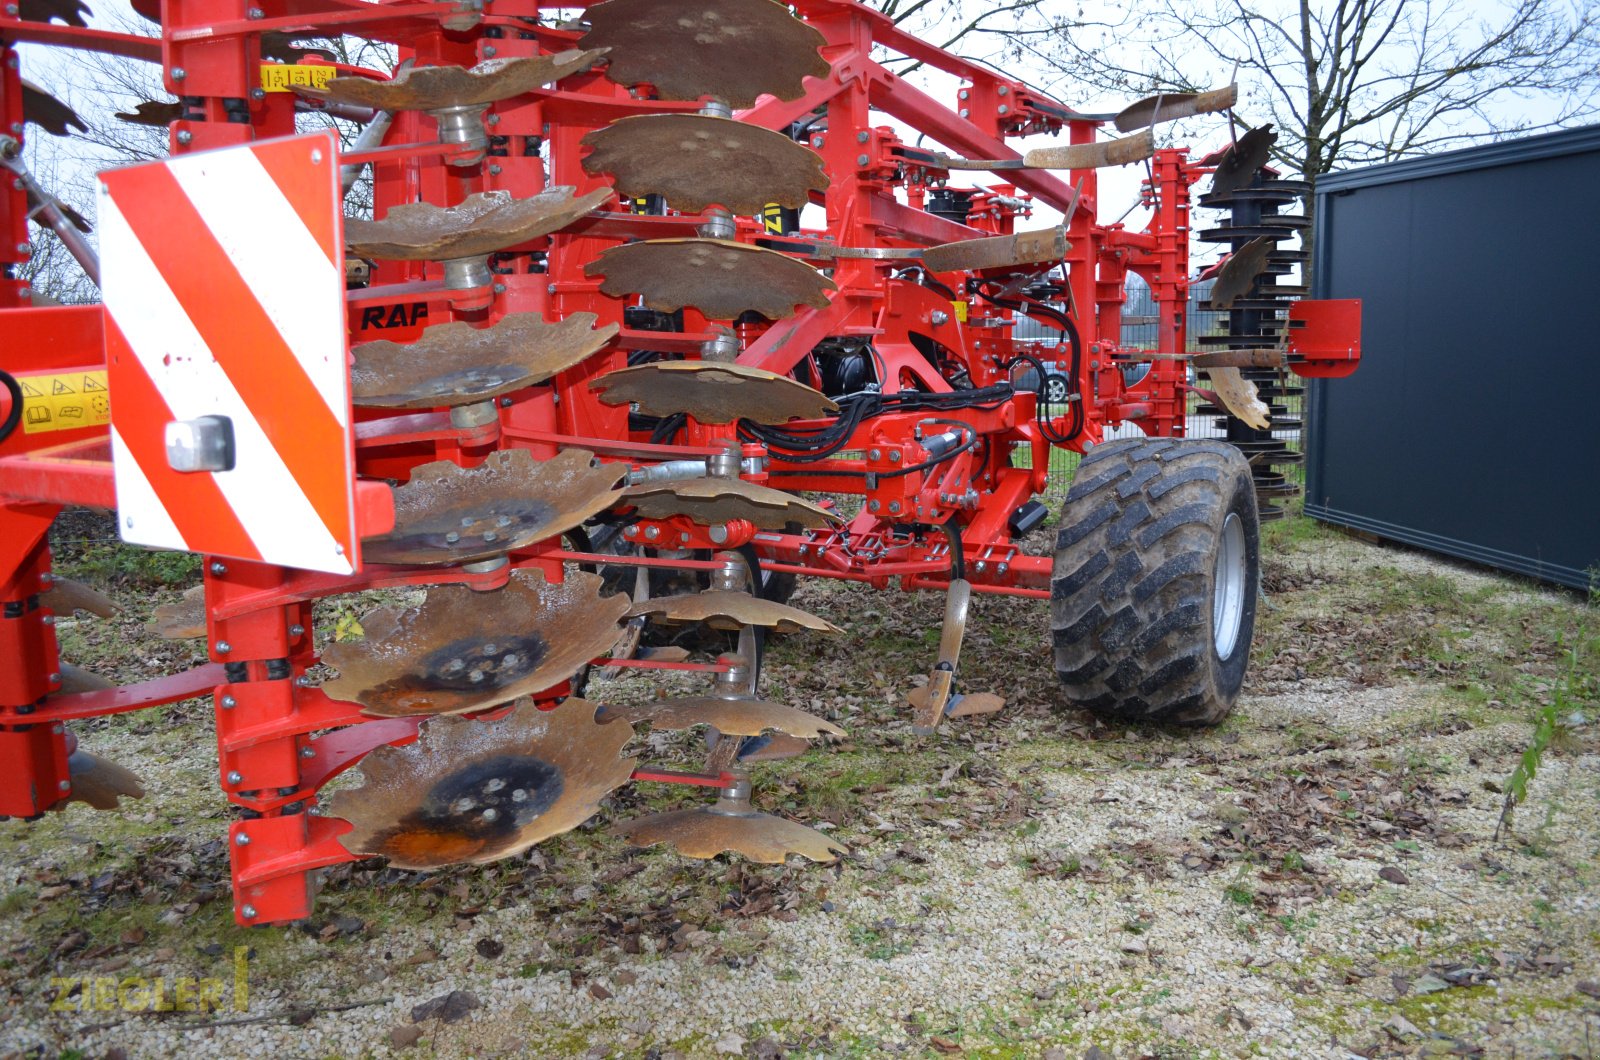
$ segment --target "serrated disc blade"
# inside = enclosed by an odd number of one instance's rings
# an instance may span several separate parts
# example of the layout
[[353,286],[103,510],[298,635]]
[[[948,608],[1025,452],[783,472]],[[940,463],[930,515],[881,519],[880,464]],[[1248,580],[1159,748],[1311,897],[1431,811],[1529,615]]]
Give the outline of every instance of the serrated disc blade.
[[787,633],[810,630],[839,634],[841,630],[830,622],[788,605],[764,599],[742,591],[707,590],[696,593],[656,598],[636,603],[629,609],[628,617],[645,616],[655,621],[673,624],[702,623],[714,628],[736,631],[745,625],[759,626]]
[[1070,247],[1062,227],[1047,230],[958,241],[930,247],[923,253],[922,262],[931,272],[972,271],[1018,265],[1061,261]]
[[116,112],[114,116],[120,120],[128,123],[155,127],[167,125],[182,118],[183,106],[177,101],[142,101],[130,112]]
[[76,694],[80,693],[111,690],[117,687],[112,681],[76,665],[60,661],[58,665],[60,680],[56,694]]
[[117,809],[121,797],[142,798],[146,792],[138,776],[126,768],[92,753],[79,749],[69,754],[68,765],[71,783],[71,793],[68,801],[82,802],[98,810]]
[[70,135],[70,130],[74,128],[81,132],[88,132],[89,128],[73,109],[44,89],[24,79],[21,83],[22,111],[24,121],[33,123],[53,135],[64,137]]
[[520,704],[502,719],[484,720],[449,717],[431,719],[420,727],[417,743],[404,747],[381,747],[361,761],[362,787],[336,793],[326,806],[328,814],[348,821],[355,827],[339,841],[354,854],[386,856],[394,868],[429,870],[460,863],[485,863],[520,853],[538,842],[578,826],[598,811],[600,799],[628,781],[636,760],[620,756],[632,733],[628,726],[597,724],[592,703],[571,697],[551,711],[540,711],[530,700]]
[[606,653],[622,633],[618,622],[628,606],[627,596],[600,597],[601,576],[578,571],[560,583],[546,583],[535,571],[517,570],[502,589],[480,593],[459,584],[431,587],[422,605],[401,611],[382,608],[361,619],[367,637],[359,641],[329,645],[322,658],[342,675],[322,689],[332,698],[361,704],[367,714],[380,717],[451,714],[485,709],[563,682],[588,661]]
[[578,312],[557,323],[548,323],[537,313],[510,314],[490,327],[478,328],[461,321],[428,327],[416,342],[403,344],[380,339],[353,347],[352,400],[358,406],[400,408],[434,408],[476,403],[541,382],[579,363],[605,346],[619,331],[616,323],[595,329],[596,315]]
[[361,77],[335,77],[321,89],[297,87],[297,92],[319,99],[389,111],[426,111],[453,107],[482,105],[514,97],[590,68],[605,51],[572,49],[554,54],[529,57],[488,59],[470,68],[455,66],[416,66],[403,69],[390,81],[379,81]]
[[786,6],[766,0],[607,0],[586,9],[591,28],[579,43],[586,48],[611,48],[606,77],[624,87],[647,83],[665,100],[695,100],[708,95],[737,108],[751,107],[762,93],[793,101],[804,93],[803,78],[827,78],[830,68],[817,51],[827,42],[820,32],[793,17]]
[[590,388],[601,392],[601,401],[608,405],[635,404],[642,413],[660,417],[684,412],[703,424],[725,424],[741,418],[764,424],[780,424],[796,418],[814,418],[838,411],[839,406],[820,392],[796,380],[761,369],[733,364],[679,361],[650,363],[610,372],[591,381]]
[[1270,124],[1248,131],[1224,152],[1215,169],[1209,195],[1223,195],[1250,184],[1267,161],[1277,136]]
[[621,463],[598,464],[590,452],[571,448],[549,460],[537,461],[525,449],[494,452],[479,466],[465,470],[449,460],[417,466],[408,482],[394,491],[395,527],[389,534],[362,539],[362,561],[389,564],[421,564],[464,563],[500,555],[564,532],[620,501],[628,465]]
[[204,585],[195,585],[184,591],[179,600],[159,605],[153,609],[149,626],[163,639],[176,641],[207,636],[207,616]]
[[805,527],[827,526],[834,519],[827,511],[799,497],[740,479],[698,479],[680,482],[630,487],[626,492],[626,501],[634,505],[642,517],[656,519],[682,514],[703,525],[713,525],[743,518],[762,529],[783,529],[788,522],[795,522]]
[[94,12],[81,0],[20,0],[20,16],[23,20],[42,22],[58,20],[67,25],[82,28],[87,28],[86,18]]
[[1205,113],[1215,113],[1232,108],[1237,103],[1237,84],[1231,84],[1222,89],[1199,93],[1164,93],[1148,97],[1126,107],[1114,118],[1114,125],[1120,132],[1129,132],[1159,122],[1179,119]]
[[587,276],[603,276],[601,292],[612,296],[641,295],[649,308],[671,313],[690,305],[711,319],[730,320],[752,310],[773,321],[790,315],[798,304],[821,308],[828,305],[827,292],[837,289],[833,282],[805,263],[775,251],[728,241],[708,239],[664,239],[638,242],[611,247],[584,268]]
[[112,618],[119,609],[118,605],[105,594],[83,583],[55,575],[50,589],[41,595],[41,602],[59,615],[69,615],[78,610],[86,611],[101,618]]
[[1244,378],[1239,368],[1221,367],[1205,368],[1216,394],[1231,415],[1258,431],[1271,429],[1271,416],[1269,407],[1259,398],[1255,383]]
[[1155,150],[1153,134],[1148,130],[1123,138],[1080,144],[1029,150],[1024,156],[1024,168],[1065,169],[1093,169],[1128,164],[1150,158]]
[[821,863],[833,861],[847,850],[817,830],[763,813],[726,814],[709,807],[657,814],[619,823],[613,831],[636,846],[650,846],[668,842],[687,858],[710,859],[724,852],[734,852],[759,863],[782,864],[791,852]]
[[555,186],[526,199],[515,199],[505,192],[493,191],[469,195],[457,206],[442,208],[425,202],[393,206],[383,220],[345,219],[346,248],[351,256],[391,260],[444,260],[484,255],[555,232],[571,224],[608,200],[613,193],[604,187],[575,198],[572,186]]
[[1276,240],[1269,237],[1262,237],[1250,241],[1232,254],[1220,270],[1215,278],[1208,301],[1211,309],[1228,309],[1237,298],[1249,291],[1252,286],[1268,265],[1268,257],[1276,247]]
[[631,706],[609,706],[602,708],[600,716],[603,720],[620,719],[630,725],[647,722],[655,729],[680,730],[703,724],[711,726],[720,733],[737,736],[755,736],[771,730],[810,740],[825,735],[843,737],[844,731],[831,723],[794,707],[758,699],[729,699],[717,697],[684,697]]
[[810,192],[823,192],[830,183],[820,157],[807,146],[771,129],[722,117],[685,114],[662,114],[626,117],[585,136],[582,143],[594,149],[582,162],[589,174],[610,174],[620,194],[629,198],[660,194],[673,209],[696,214],[715,204],[736,214],[753,215],[772,203],[798,210],[810,201]]

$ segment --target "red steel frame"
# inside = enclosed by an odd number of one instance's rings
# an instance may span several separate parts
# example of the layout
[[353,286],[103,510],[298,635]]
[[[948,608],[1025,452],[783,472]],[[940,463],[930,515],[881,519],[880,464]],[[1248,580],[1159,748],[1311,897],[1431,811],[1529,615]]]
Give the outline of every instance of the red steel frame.
[[[489,574],[373,567],[343,578],[206,556],[209,665],[110,693],[50,696],[58,663],[52,616],[37,601],[51,574],[45,531],[63,504],[115,505],[104,429],[40,435],[15,434],[0,446],[0,604],[0,814],[31,817],[60,802],[69,790],[63,722],[212,693],[215,709],[220,784],[240,816],[230,827],[236,913],[242,923],[272,923],[309,915],[314,870],[353,858],[337,841],[347,824],[310,813],[321,785],[377,746],[415,740],[415,720],[372,721],[305,682],[313,652],[311,601],[369,587],[461,581],[485,590],[504,583],[510,569],[536,565],[552,580],[581,555],[546,544],[512,556],[511,567]],[[1084,357],[1073,382],[1084,417],[1066,447],[1081,451],[1122,420],[1158,436],[1184,432],[1184,365],[1159,357],[1137,386],[1124,385],[1120,311],[1128,271],[1148,279],[1160,310],[1160,353],[1185,349],[1189,185],[1198,174],[1181,149],[1156,152],[1144,187],[1152,218],[1143,232],[1098,222],[1096,172],[1007,171],[1010,184],[978,189],[966,225],[924,211],[929,185],[948,179],[873,118],[884,113],[971,157],[1016,158],[1005,137],[1049,130],[1088,144],[1102,126],[989,69],[930,47],[852,0],[798,0],[797,11],[826,36],[831,72],[790,103],[768,99],[738,116],[778,130],[820,109],[828,122],[812,141],[833,179],[823,197],[827,235],[842,246],[910,248],[1013,231],[1033,201],[1070,213],[1065,274]],[[730,523],[719,541],[684,518],[643,523],[688,550],[753,546],[771,569],[913,588],[941,588],[951,578],[952,550],[944,535],[904,533],[906,523],[955,527],[975,590],[1038,597],[1048,595],[1049,559],[1025,554],[1011,538],[1007,518],[1046,485],[1050,443],[1036,425],[1033,394],[1020,391],[1001,408],[948,413],[987,443],[920,474],[871,480],[816,473],[885,471],[926,459],[916,414],[888,414],[863,423],[845,454],[822,469],[772,458],[760,479],[789,489],[861,493],[863,512],[840,530],[788,535]],[[523,21],[572,4],[498,0],[474,31],[444,31],[439,22],[471,8],[468,3],[332,0],[165,0],[159,39],[0,18],[0,109],[9,128],[22,129],[15,42],[86,48],[162,64],[167,89],[186,100],[191,116],[170,125],[174,153],[228,146],[294,132],[294,96],[260,91],[260,32],[328,29],[390,42],[423,65],[538,54],[573,47],[579,34]],[[710,455],[735,438],[733,427],[693,426],[672,446],[629,435],[626,409],[599,404],[587,383],[625,363],[629,348],[695,353],[711,327],[690,309],[681,335],[623,330],[616,344],[555,380],[504,401],[499,424],[459,430],[443,414],[363,415],[357,432],[358,510],[365,535],[391,527],[393,504],[380,478],[403,478],[419,463],[444,457],[472,466],[497,448],[517,446],[546,457],[569,445],[636,462]],[[340,160],[373,162],[377,211],[420,199],[447,206],[483,189],[528,196],[549,185],[604,186],[581,168],[579,139],[625,114],[696,111],[697,104],[644,100],[592,73],[490,108],[496,150],[480,167],[450,168],[426,115],[397,114],[384,148]],[[367,287],[349,292],[351,340],[413,337],[426,324],[531,311],[556,319],[584,310],[621,325],[625,301],[603,296],[582,266],[623,239],[692,235],[699,218],[632,214],[615,207],[502,257],[492,290],[446,292],[436,265],[379,262]],[[951,388],[909,342],[912,331],[931,335],[961,359],[977,387],[1006,380],[1001,364],[1023,351],[1056,362],[1056,345],[1013,341],[1011,310],[984,309],[980,318],[874,260],[838,260],[833,301],[763,328],[743,328],[743,363],[788,373],[825,337],[869,337],[889,372],[884,387]],[[102,367],[99,307],[30,309],[27,286],[11,276],[27,240],[27,202],[10,186],[0,191],[0,325],[7,339],[0,367],[17,375]],[[943,106],[871,58],[880,45],[962,79],[957,108]],[[636,779],[716,786],[726,777],[641,770]],[[759,224],[741,219],[739,239],[760,236]],[[1013,449],[1027,448],[1031,466],[1013,467]],[[937,277],[960,294],[967,275]]]

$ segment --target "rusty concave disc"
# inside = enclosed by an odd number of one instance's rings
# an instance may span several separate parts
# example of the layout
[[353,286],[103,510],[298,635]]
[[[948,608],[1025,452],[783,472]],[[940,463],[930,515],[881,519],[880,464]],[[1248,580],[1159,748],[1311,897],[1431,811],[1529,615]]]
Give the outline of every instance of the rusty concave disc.
[[623,633],[618,623],[630,602],[625,595],[600,596],[601,576],[576,571],[560,583],[548,583],[535,571],[519,570],[497,591],[478,592],[461,585],[434,585],[421,605],[401,611],[384,607],[362,618],[365,640],[328,646],[322,659],[340,671],[340,677],[323,688],[331,698],[361,704],[368,715],[383,717],[448,714],[481,710],[541,691],[567,679],[589,660],[605,654]]
[[605,53],[601,50],[586,51],[571,49],[551,55],[488,59],[472,67],[446,66],[407,67],[388,82],[355,76],[332,78],[323,89],[297,88],[302,94],[334,102],[390,111],[417,110],[426,111],[450,107],[483,105],[521,95],[575,73],[586,70]]
[[382,220],[345,219],[346,247],[351,256],[392,260],[446,260],[487,254],[555,232],[577,221],[611,197],[612,191],[602,188],[574,198],[572,186],[554,186],[526,199],[515,199],[505,192],[495,191],[470,194],[458,206],[443,208],[423,202],[393,206]]
[[684,412],[703,424],[724,424],[745,418],[763,424],[779,424],[795,418],[813,418],[838,411],[839,406],[820,392],[793,379],[761,369],[733,364],[677,361],[652,363],[613,371],[591,381],[590,387],[601,392],[601,401],[608,405],[633,404],[643,413],[660,417]]
[[711,319],[729,320],[752,310],[773,321],[790,315],[799,303],[821,309],[828,305],[827,291],[837,290],[835,284],[811,266],[781,253],[736,242],[711,239],[660,239],[611,247],[584,268],[587,276],[602,276],[601,293],[613,296],[640,294],[649,308],[668,313],[691,305]]

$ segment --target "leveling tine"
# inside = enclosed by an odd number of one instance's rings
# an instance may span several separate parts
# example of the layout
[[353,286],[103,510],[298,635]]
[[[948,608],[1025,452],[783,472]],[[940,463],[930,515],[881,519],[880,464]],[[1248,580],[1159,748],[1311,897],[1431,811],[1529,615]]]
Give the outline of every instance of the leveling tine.
[[747,520],[762,529],[782,530],[790,521],[811,528],[826,526],[836,517],[814,503],[791,494],[740,479],[708,479],[629,487],[624,502],[633,504],[642,518],[659,519],[682,514],[702,525],[714,525],[736,519]]
[[722,852],[734,852],[759,863],[782,864],[792,852],[818,862],[832,862],[847,849],[814,829],[753,810],[748,780],[741,777],[722,789],[715,804],[692,809],[666,812],[615,824],[613,832],[639,847],[669,842],[683,856],[709,860]]
[[1237,103],[1237,84],[1230,84],[1224,88],[1200,93],[1164,93],[1148,97],[1126,107],[1112,121],[1120,132],[1129,132],[1154,123],[1174,120],[1206,113],[1214,113],[1230,109]]
[[637,761],[620,755],[633,733],[629,725],[597,723],[594,704],[571,697],[549,712],[527,699],[501,718],[492,720],[440,717],[422,724],[417,742],[405,747],[380,747],[361,761],[362,787],[333,795],[326,812],[355,826],[339,840],[353,854],[386,856],[397,869],[429,870],[460,863],[479,864],[515,855],[547,838],[575,828],[597,812],[601,799],[627,782]]
[[628,611],[628,617],[641,616],[670,624],[703,623],[713,628],[736,631],[745,626],[758,626],[788,633],[810,630],[836,634],[842,631],[830,622],[788,605],[764,599],[742,591],[713,590],[689,594],[656,598],[634,604]]
[[807,739],[825,736],[844,737],[844,731],[833,724],[799,709],[770,701],[751,698],[725,698],[717,696],[677,698],[624,707],[612,706],[602,707],[598,717],[602,720],[621,719],[630,724],[648,723],[653,729],[678,730],[706,724],[728,736],[757,736],[770,731]]

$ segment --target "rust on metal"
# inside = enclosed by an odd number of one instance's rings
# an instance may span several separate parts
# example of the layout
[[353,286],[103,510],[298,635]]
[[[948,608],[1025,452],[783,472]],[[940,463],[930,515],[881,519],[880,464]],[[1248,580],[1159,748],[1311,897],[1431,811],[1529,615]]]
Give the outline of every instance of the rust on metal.
[[633,732],[627,726],[596,723],[593,704],[571,697],[551,711],[542,711],[531,701],[523,701],[502,718],[491,720],[446,717],[431,719],[421,726],[417,743],[404,747],[380,747],[361,761],[362,787],[335,794],[326,807],[329,815],[349,821],[354,827],[339,840],[354,855],[384,855],[396,869],[430,870],[461,863],[485,863],[517,854],[549,837],[571,830],[598,812],[600,800],[627,782],[637,760],[620,755]]
[[1272,237],[1261,237],[1252,240],[1232,253],[1215,278],[1209,298],[1209,306],[1214,309],[1228,309],[1235,299],[1249,291],[1268,264],[1269,255],[1276,249],[1276,239]]
[[335,77],[321,89],[296,85],[296,91],[313,98],[389,111],[427,110],[488,104],[521,95],[570,75],[586,71],[605,54],[603,50],[571,49],[554,54],[528,57],[487,59],[472,67],[446,66],[406,67],[391,80],[381,81],[363,77]]
[[516,550],[541,539],[561,534],[620,501],[628,465],[621,463],[600,464],[590,452],[571,448],[548,460],[538,461],[526,450],[512,449],[493,452],[483,463],[466,470],[448,459],[418,466],[406,484],[394,490],[395,526],[391,533],[362,539],[362,558],[364,562],[420,565],[473,562]]
[[838,411],[838,405],[820,392],[796,380],[762,369],[734,364],[677,361],[653,363],[615,370],[591,381],[590,387],[601,392],[601,401],[608,405],[635,404],[642,413],[658,416],[686,413],[703,424],[726,424],[742,418],[765,424],[780,424],[796,418],[813,418]]
[[799,497],[740,479],[696,479],[681,482],[635,486],[626,490],[625,503],[632,503],[642,518],[659,519],[682,514],[702,525],[714,525],[743,518],[762,529],[782,530],[791,521],[806,527],[827,526],[834,518],[829,512]]
[[653,0],[607,0],[586,9],[590,29],[579,43],[587,48],[611,48],[606,77],[623,87],[649,83],[665,100],[696,100],[708,95],[735,108],[751,107],[763,93],[788,101],[802,96],[804,77],[827,78],[831,68],[817,50],[827,42],[820,32],[792,16],[786,6],[767,0],[695,0],[666,4]]
[[115,683],[99,675],[71,663],[59,662],[58,667],[60,682],[55,694],[75,694],[79,693],[110,690],[117,687]]
[[494,191],[470,194],[457,206],[442,208],[424,202],[394,206],[382,220],[345,219],[346,250],[354,256],[392,260],[446,260],[487,254],[555,232],[577,221],[612,197],[611,189],[602,188],[575,198],[572,186],[554,186],[526,199],[515,199],[508,192]]
[[1157,122],[1168,121],[1231,109],[1237,103],[1237,84],[1231,84],[1221,89],[1198,93],[1165,93],[1148,97],[1128,106],[1115,117],[1114,124],[1120,132],[1130,132]]
[[148,100],[137,103],[132,112],[116,112],[114,116],[118,119],[128,123],[156,127],[163,127],[182,118],[183,106],[177,101],[154,101]]
[[594,149],[582,162],[590,174],[611,173],[616,189],[627,198],[661,195],[672,208],[695,214],[715,204],[737,214],[755,214],[771,203],[797,209],[809,203],[811,192],[823,192],[830,183],[821,159],[811,148],[776,131],[723,117],[685,114],[628,116],[584,137],[582,143]]
[[638,847],[669,843],[683,856],[709,860],[722,852],[734,852],[759,863],[782,864],[791,852],[818,862],[832,862],[847,850],[820,832],[794,822],[750,810],[748,801],[720,799],[716,806],[668,812],[622,822],[614,827],[614,832]]
[[41,602],[59,615],[68,615],[77,610],[85,611],[102,618],[112,618],[120,608],[112,599],[105,594],[83,583],[56,575],[53,579],[50,589],[41,594]]
[[1270,408],[1260,399],[1255,382],[1243,378],[1240,368],[1235,367],[1210,367],[1205,370],[1213,385],[1214,392],[1229,413],[1249,426],[1258,430],[1268,430],[1271,426]]
[[161,639],[174,641],[204,637],[207,633],[207,613],[205,599],[205,588],[203,584],[186,589],[179,600],[159,605],[152,610],[152,617],[149,624]]
[[97,810],[118,809],[120,797],[142,798],[146,793],[139,776],[117,763],[78,748],[67,757],[71,790],[69,801],[82,802]]
[[1223,350],[1197,354],[1188,359],[1197,368],[1228,367],[1282,367],[1288,364],[1288,354],[1283,350],[1273,349]]
[[460,321],[428,327],[416,342],[405,344],[380,339],[353,347],[352,400],[358,406],[400,408],[433,408],[475,403],[539,383],[583,361],[610,342],[620,327],[614,323],[597,329],[595,313],[575,313],[560,322],[548,323],[537,313],[513,313],[482,329]]
[[1277,137],[1272,125],[1268,124],[1248,131],[1224,151],[1215,169],[1208,196],[1225,196],[1238,189],[1249,185],[1267,162]]
[[21,81],[22,113],[24,121],[33,123],[51,134],[64,137],[70,135],[70,129],[75,128],[80,132],[89,132],[89,127],[70,106],[37,85],[25,79]]
[[602,293],[616,297],[639,293],[649,308],[671,313],[690,305],[711,319],[730,320],[752,310],[773,321],[790,315],[798,304],[822,309],[828,305],[827,292],[837,289],[833,282],[805,263],[778,252],[735,242],[712,239],[664,239],[637,242],[609,248],[584,268],[587,276],[603,276]]
[[1051,229],[958,241],[928,248],[923,254],[922,262],[932,272],[972,271],[1062,260],[1070,246],[1062,226]]
[[623,632],[618,623],[628,604],[626,595],[600,596],[601,576],[577,571],[558,584],[547,582],[534,570],[517,570],[502,589],[481,593],[461,585],[437,585],[430,589],[422,605],[402,610],[383,607],[362,618],[365,640],[328,646],[322,660],[340,671],[340,677],[322,689],[333,699],[361,704],[368,715],[382,717],[452,714],[485,709],[549,688],[569,678],[586,662],[607,652]]
[[787,634],[809,630],[840,634],[840,629],[830,622],[788,605],[758,597],[742,591],[707,590],[696,593],[650,599],[635,604],[628,610],[628,617],[644,616],[656,621],[671,624],[702,623],[713,628],[736,631],[745,625],[767,627]]
[[720,733],[736,736],[753,736],[772,731],[807,739],[827,736],[844,737],[844,731],[831,723],[799,709],[774,702],[756,699],[733,699],[706,696],[671,699],[630,706],[605,706],[598,716],[603,720],[620,719],[631,725],[647,722],[655,729],[679,730],[708,724]]
[[1062,169],[1093,169],[1133,163],[1153,157],[1155,147],[1153,133],[1147,129],[1141,132],[1121,138],[1082,144],[1036,149],[1027,151],[1023,159],[1025,168]]

